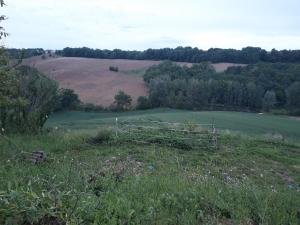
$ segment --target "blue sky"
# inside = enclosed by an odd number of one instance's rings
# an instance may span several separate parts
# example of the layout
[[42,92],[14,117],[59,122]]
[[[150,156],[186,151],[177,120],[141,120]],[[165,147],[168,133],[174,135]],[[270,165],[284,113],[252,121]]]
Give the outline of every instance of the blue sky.
[[18,48],[41,47],[47,49],[60,49],[67,46],[74,47],[88,46],[93,48],[110,49],[118,48],[126,50],[183,46],[190,46],[205,49],[213,47],[238,49],[248,46],[257,46],[269,50],[273,48],[280,49],[300,49],[300,0],[184,0],[93,0],[6,0],[7,6],[0,9],[2,14],[7,15],[9,19],[3,23],[10,36],[3,41],[5,46]]

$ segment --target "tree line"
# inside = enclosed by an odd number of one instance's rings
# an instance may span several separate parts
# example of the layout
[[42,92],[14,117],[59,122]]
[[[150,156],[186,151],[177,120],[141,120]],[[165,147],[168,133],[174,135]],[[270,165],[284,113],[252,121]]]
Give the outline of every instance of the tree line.
[[272,49],[270,52],[258,47],[246,47],[240,50],[232,49],[211,48],[206,51],[197,48],[187,47],[168,48],[156,49],[150,49],[143,51],[126,51],[118,49],[110,50],[93,49],[85,47],[79,48],[70,48],[68,47],[61,50],[56,51],[56,54],[66,57],[84,57],[91,58],[114,59],[148,60],[166,60],[175,61],[196,63],[208,61],[215,63],[222,62],[251,64],[261,62],[270,62],[274,63],[276,62],[293,63],[300,62],[300,50],[280,50]]
[[31,48],[23,49],[11,48],[7,48],[6,51],[7,55],[8,53],[9,58],[15,59],[30,58],[28,57],[39,56],[45,54],[46,51],[44,49],[40,48]]
[[254,65],[233,67],[229,67],[224,73],[217,73],[211,65],[207,63],[196,64],[190,67],[180,65],[168,61],[161,64],[150,67],[145,73],[144,78],[149,88],[149,97],[140,97],[138,100],[138,108],[143,109],[157,107],[167,107],[185,109],[215,109],[226,110],[267,111],[278,109],[283,109],[295,114],[300,114],[300,100],[299,96],[300,92],[300,64],[271,63],[261,63]]

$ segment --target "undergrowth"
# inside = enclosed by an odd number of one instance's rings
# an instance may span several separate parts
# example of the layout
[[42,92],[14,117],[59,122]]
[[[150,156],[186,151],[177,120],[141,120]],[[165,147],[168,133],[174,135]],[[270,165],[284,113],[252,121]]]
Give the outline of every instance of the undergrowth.
[[[187,152],[185,148],[176,148],[154,141],[148,144],[138,145],[127,140],[115,141],[115,134],[106,130],[94,135],[60,131],[50,132],[34,136],[15,135],[8,137],[15,143],[13,144],[1,139],[0,180],[0,224],[254,224],[299,224],[300,220],[299,173],[299,147],[290,144],[222,135],[219,139],[219,148],[213,149],[193,145]],[[22,153],[15,146],[24,151],[29,152],[39,149],[47,152],[48,161],[38,164],[33,164],[21,157]]]

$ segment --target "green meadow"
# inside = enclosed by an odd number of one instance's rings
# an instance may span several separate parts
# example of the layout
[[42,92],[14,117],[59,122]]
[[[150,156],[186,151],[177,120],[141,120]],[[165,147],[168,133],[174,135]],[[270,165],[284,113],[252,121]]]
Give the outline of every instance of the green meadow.
[[113,124],[117,116],[120,120],[133,121],[141,119],[172,122],[208,124],[210,123],[214,123],[217,129],[222,132],[258,136],[265,136],[267,137],[276,135],[289,140],[298,141],[300,140],[300,120],[286,116],[280,116],[268,114],[247,113],[239,112],[217,111],[192,111],[168,109],[154,109],[150,110],[125,112],[121,113],[114,113],[106,112],[102,113],[86,112],[68,112],[58,113],[51,116],[46,125],[50,127],[56,126],[68,129],[96,129],[104,124],[110,123]]
[[[154,110],[112,113],[67,112],[51,115],[47,123],[47,128],[37,135],[15,135],[1,136],[0,141],[0,224],[141,224],[170,224],[265,224],[276,225],[300,223],[300,146],[297,141],[300,136],[300,122],[289,117],[232,112],[203,112],[161,109]],[[215,149],[209,146],[197,145],[190,149],[174,136],[172,140],[178,145],[167,145],[166,141],[156,139],[146,144],[132,141],[114,134],[115,117],[121,122],[126,121],[149,120],[201,124],[214,123],[218,130],[218,145]],[[28,155],[37,150],[43,150],[47,155],[47,160],[36,164],[28,161]],[[146,134],[141,131],[135,134],[143,141],[147,140]]]

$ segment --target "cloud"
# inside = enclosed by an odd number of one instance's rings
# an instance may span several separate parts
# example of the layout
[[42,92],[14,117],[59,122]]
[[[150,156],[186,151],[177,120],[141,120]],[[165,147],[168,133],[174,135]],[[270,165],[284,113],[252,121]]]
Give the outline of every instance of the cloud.
[[162,47],[175,47],[179,45],[189,45],[200,48],[219,47],[239,48],[250,45],[259,46],[269,49],[274,47],[279,49],[288,48],[300,48],[300,15],[298,11],[300,4],[299,0],[288,0],[284,1],[278,0],[213,0],[209,1],[193,0],[150,0],[109,0],[91,0],[87,1],[75,0],[45,0],[41,1],[33,0],[16,0],[7,2],[7,7],[3,8],[3,14],[8,15],[10,19],[4,23],[6,30],[12,35],[5,40],[8,47],[38,47],[58,49],[67,46],[85,46],[97,48],[103,48],[142,49]]

